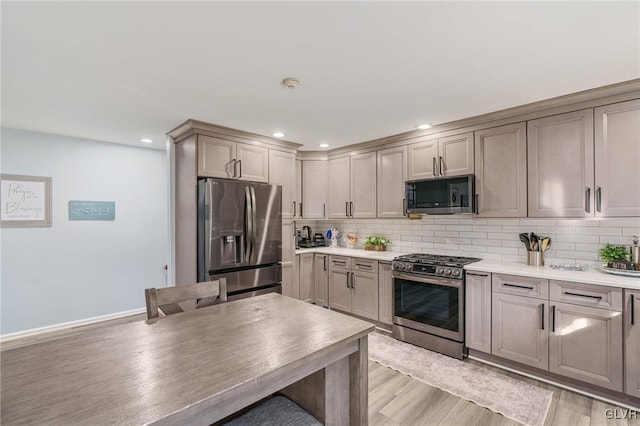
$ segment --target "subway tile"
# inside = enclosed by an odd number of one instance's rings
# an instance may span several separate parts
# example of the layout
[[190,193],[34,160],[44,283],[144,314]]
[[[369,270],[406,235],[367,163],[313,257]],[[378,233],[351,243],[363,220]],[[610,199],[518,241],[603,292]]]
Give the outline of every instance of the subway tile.
[[552,240],[551,247],[552,247],[557,250],[563,250],[567,251],[572,250],[576,250],[576,243],[568,242],[555,242],[555,244]]
[[402,231],[421,231],[423,227],[422,225],[418,224],[407,224],[401,226]]
[[490,251],[494,253],[506,254],[515,255],[519,255],[519,250],[518,248],[506,247],[492,247],[491,246]]
[[460,251],[476,253],[477,252],[487,252],[487,247],[471,245],[468,245],[462,244],[458,246]]
[[481,232],[460,232],[460,238],[479,238],[477,239],[487,238],[487,233]]
[[447,231],[435,231],[434,234],[437,237],[449,237],[458,238],[459,236],[459,232]]
[[448,244],[434,243],[433,248],[436,249],[450,250],[455,249],[457,250],[458,249],[458,245],[452,244]]
[[509,240],[519,240],[518,234],[510,233],[497,233],[491,232],[486,234],[488,239]]
[[435,224],[450,225],[456,225],[460,223],[459,219],[455,218],[436,218],[435,220]]
[[521,223],[519,219],[487,219],[487,223],[488,225],[509,226],[517,226]]
[[514,247],[521,248],[524,250],[525,250],[524,245],[519,239],[517,240],[502,240],[502,246],[505,247]]
[[482,259],[491,260],[502,260],[502,256],[501,254],[493,253],[478,253],[474,255]]
[[[576,232],[576,228],[574,227],[543,227],[541,226],[536,228],[536,233],[539,234],[557,234],[568,235],[575,234]],[[595,229],[597,228],[592,228]]]
[[500,226],[495,226],[480,225],[476,226],[473,226],[473,231],[484,232],[502,232],[502,227]]
[[562,227],[597,227],[601,226],[601,221],[597,220],[581,219],[557,219],[557,226]]
[[600,241],[601,245],[608,243],[614,244],[631,245],[633,244],[633,238],[630,236],[600,236]]
[[618,227],[600,227],[588,228],[575,228],[577,234],[592,235],[622,235],[622,228]]
[[536,230],[534,229],[537,229],[533,226],[525,226],[519,225],[517,226],[503,226],[501,231],[505,233],[519,234],[524,232],[529,233]]
[[635,236],[633,235],[640,237],[640,228],[628,227],[624,227],[622,231],[622,235],[625,236]]
[[520,219],[519,224],[522,226],[556,226],[556,220],[554,219]]
[[463,225],[472,225],[470,226],[478,225],[482,225],[487,223],[487,219],[473,218],[461,218],[460,220],[460,224]]
[[604,219],[599,221],[601,227],[640,227],[640,218],[622,218],[618,219]]
[[503,246],[500,240],[477,239],[473,239],[472,242],[473,245],[488,246]]
[[526,263],[528,259],[524,256],[512,255],[503,254],[502,256],[502,260],[505,261],[521,263]]
[[448,231],[468,232],[472,231],[473,227],[469,225],[446,225],[445,229]]
[[442,225],[438,225],[432,224],[434,225],[423,225],[422,228],[424,230],[431,231],[435,231],[444,230],[445,228],[446,227]]
[[[604,246],[601,244],[592,244],[578,243],[576,244],[575,245],[575,251],[588,252],[596,252],[596,253]],[[556,247],[557,249],[561,249],[562,248]]]
[[401,230],[403,227],[403,225],[395,224],[391,223],[389,224],[384,224],[382,225],[382,229],[394,229]]
[[595,252],[588,252],[570,251],[556,250],[556,256],[560,258],[570,258],[578,260],[585,260],[598,261],[598,254]]
[[423,242],[423,240],[422,236],[418,235],[404,235],[402,238],[403,241],[416,242]]
[[566,234],[555,237],[557,238],[552,238],[552,245],[556,239],[559,242],[565,242],[588,243],[595,243],[599,242],[599,236],[595,235],[571,235]]
[[420,234],[422,236],[424,241],[430,240],[434,235],[434,231],[421,231]]

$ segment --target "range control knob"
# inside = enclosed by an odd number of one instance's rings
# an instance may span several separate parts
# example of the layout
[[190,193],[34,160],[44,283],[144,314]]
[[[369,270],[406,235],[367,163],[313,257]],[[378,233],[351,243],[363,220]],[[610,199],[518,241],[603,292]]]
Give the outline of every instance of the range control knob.
[[400,269],[400,265],[402,265],[398,262],[395,262],[395,260],[392,264],[392,268],[393,270],[397,270]]
[[405,263],[404,265],[404,269],[408,271],[411,271],[412,269],[412,264],[408,263]]
[[460,270],[456,269],[455,269],[452,271],[452,275],[457,277],[460,276]]
[[436,274],[440,275],[444,273],[444,269],[442,267],[438,267],[437,269],[436,267]]
[[452,271],[450,268],[447,268],[444,270],[444,274],[447,275],[451,275]]

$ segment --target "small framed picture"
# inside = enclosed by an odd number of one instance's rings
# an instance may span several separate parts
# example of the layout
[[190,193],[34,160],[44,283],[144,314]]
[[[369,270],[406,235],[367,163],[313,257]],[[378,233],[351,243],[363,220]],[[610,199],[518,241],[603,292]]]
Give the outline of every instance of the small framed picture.
[[52,227],[51,196],[52,178],[46,177],[0,174],[0,227]]

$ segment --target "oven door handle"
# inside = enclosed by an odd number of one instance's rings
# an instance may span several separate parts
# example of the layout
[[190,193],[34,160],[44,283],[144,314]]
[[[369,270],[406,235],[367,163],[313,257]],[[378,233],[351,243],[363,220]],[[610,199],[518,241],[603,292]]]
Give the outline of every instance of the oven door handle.
[[403,279],[409,281],[450,287],[459,287],[463,284],[461,280],[451,280],[444,278],[427,278],[419,276],[405,274],[399,273],[393,273],[393,278]]

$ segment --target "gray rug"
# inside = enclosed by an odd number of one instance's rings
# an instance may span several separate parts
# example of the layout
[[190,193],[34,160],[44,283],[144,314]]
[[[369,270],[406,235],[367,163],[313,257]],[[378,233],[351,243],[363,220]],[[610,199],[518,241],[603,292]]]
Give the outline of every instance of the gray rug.
[[373,333],[369,335],[369,359],[454,395],[470,401],[513,420],[528,426],[542,426],[552,401],[552,392],[465,362],[405,343],[384,335]]

